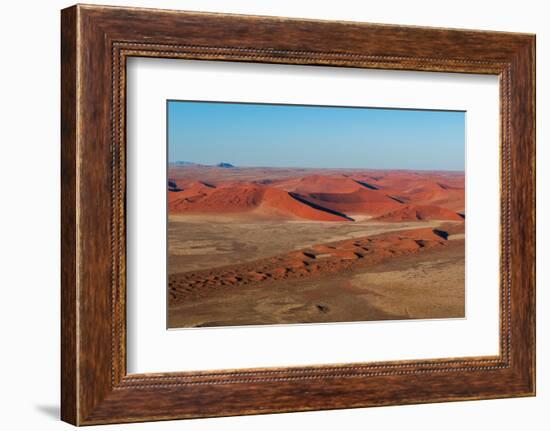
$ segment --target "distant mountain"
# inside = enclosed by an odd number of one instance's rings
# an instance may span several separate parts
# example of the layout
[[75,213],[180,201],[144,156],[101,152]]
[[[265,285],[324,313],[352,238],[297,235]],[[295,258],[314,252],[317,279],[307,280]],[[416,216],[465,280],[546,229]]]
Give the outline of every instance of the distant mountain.
[[235,168],[235,166],[229,163],[225,162],[221,162],[216,165],[216,166],[222,168]]
[[180,166],[195,166],[199,164],[193,162],[187,161],[183,161],[177,160],[179,161],[173,161],[168,164]]
[[184,167],[188,166],[207,167],[231,168],[235,168],[235,166],[230,163],[226,162],[221,162],[215,165],[206,165],[189,161],[179,160],[175,161],[170,161],[169,164],[173,166],[177,166]]

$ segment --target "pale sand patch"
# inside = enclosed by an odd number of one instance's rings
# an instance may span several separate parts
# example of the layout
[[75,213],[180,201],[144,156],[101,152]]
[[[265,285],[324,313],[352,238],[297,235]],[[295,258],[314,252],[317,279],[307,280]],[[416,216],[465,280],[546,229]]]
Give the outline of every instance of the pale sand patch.
[[452,245],[426,254],[419,254],[389,261],[353,277],[351,283],[357,290],[358,295],[364,298],[372,306],[382,311],[408,318],[440,318],[465,317],[465,254],[463,241],[457,239]]

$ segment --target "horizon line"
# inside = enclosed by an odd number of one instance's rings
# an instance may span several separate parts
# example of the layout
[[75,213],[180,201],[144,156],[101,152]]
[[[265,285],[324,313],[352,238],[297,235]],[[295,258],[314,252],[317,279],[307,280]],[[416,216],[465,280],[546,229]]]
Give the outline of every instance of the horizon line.
[[231,165],[233,167],[221,167],[216,164],[206,164],[182,160],[177,160],[173,161],[168,161],[168,165],[181,163],[182,164],[187,163],[187,167],[194,166],[211,168],[234,169],[246,168],[279,169],[291,169],[314,170],[318,169],[337,170],[363,170],[386,171],[411,171],[440,172],[465,172],[465,169],[432,169],[420,168],[416,169],[412,168],[399,168],[395,167],[389,168],[383,168],[359,167],[355,168],[351,167],[314,167],[292,166],[273,166],[251,165],[235,165],[230,162],[218,162],[221,163],[226,163]]

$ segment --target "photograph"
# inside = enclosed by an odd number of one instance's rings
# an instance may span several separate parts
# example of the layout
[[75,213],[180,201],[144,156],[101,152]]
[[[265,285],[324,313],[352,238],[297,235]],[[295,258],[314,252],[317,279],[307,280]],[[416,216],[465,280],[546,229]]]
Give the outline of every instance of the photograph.
[[167,327],[182,328],[358,322],[415,319],[465,318],[465,185],[466,115],[465,111],[342,106],[167,100]]

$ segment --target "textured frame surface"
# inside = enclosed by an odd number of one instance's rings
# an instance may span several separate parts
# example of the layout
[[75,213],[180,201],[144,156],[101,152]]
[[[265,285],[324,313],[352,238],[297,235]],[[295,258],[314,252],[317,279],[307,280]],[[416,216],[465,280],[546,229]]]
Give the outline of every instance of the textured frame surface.
[[[62,11],[62,410],[62,419],[76,425],[307,410],[535,395],[535,210],[534,73],[535,39],[533,35],[244,16],[78,5]],[[126,375],[125,276],[125,137],[126,59],[132,56],[410,70],[492,74],[500,76],[501,172],[500,354],[496,356],[258,369]]]

